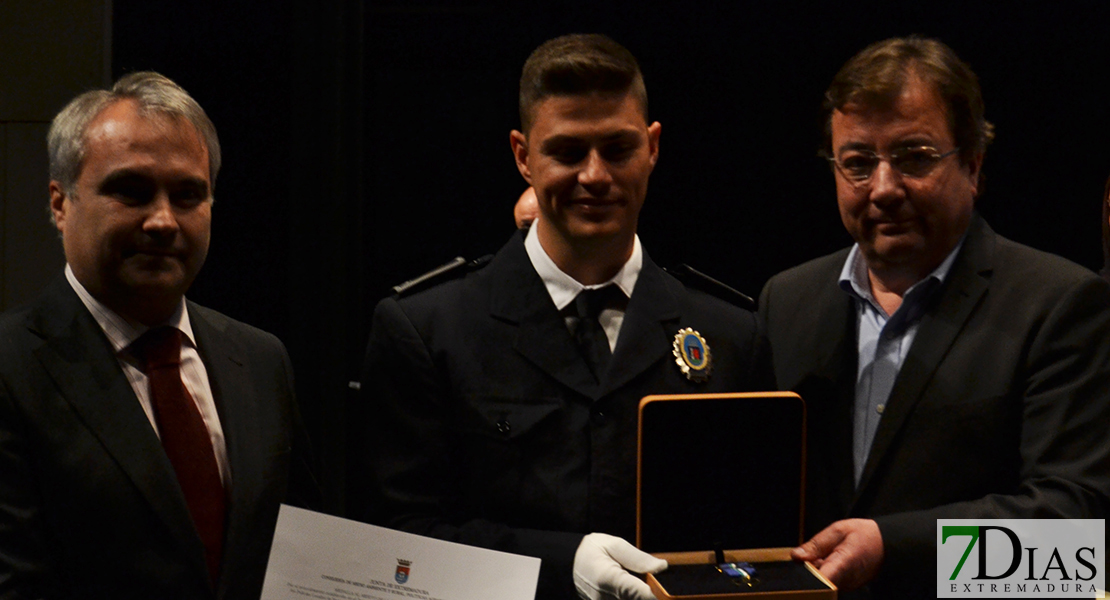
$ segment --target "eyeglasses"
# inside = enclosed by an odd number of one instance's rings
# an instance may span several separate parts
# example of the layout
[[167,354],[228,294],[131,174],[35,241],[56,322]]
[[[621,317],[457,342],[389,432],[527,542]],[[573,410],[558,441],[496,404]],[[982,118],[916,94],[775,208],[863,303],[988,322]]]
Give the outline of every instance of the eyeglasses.
[[945,158],[959,152],[959,147],[944,153],[932,146],[916,146],[897,149],[885,155],[868,150],[850,150],[838,157],[825,157],[846,179],[858,184],[867,182],[881,161],[887,161],[893,169],[905,177],[916,178],[925,177]]

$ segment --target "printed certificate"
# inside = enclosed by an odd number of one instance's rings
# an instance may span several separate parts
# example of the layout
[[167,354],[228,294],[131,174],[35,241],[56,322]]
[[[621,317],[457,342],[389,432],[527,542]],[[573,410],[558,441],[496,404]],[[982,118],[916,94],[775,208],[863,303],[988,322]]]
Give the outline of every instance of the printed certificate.
[[540,565],[539,559],[468,546],[401,532],[284,505],[280,510],[261,600],[532,600],[535,595]]

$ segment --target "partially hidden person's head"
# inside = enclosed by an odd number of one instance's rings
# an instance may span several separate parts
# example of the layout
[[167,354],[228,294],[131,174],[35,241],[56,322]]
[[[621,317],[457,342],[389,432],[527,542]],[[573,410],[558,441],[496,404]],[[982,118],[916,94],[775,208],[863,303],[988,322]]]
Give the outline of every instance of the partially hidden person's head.
[[538,203],[535,191],[533,187],[529,186],[521,195],[514,206],[514,221],[518,229],[528,229],[539,215],[539,210]]

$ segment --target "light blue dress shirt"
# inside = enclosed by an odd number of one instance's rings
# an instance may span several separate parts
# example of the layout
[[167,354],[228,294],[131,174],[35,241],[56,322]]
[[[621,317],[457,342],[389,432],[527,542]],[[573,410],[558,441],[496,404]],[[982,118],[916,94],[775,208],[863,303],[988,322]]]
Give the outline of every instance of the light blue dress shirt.
[[872,293],[865,259],[857,244],[851,250],[842,269],[839,280],[840,287],[855,300],[857,315],[858,364],[853,421],[853,453],[855,482],[858,486],[878,427],[897,376],[915,338],[920,321],[936,291],[941,287],[963,243],[963,238],[935,270],[907,290],[899,307],[893,315],[888,315],[878,303]]

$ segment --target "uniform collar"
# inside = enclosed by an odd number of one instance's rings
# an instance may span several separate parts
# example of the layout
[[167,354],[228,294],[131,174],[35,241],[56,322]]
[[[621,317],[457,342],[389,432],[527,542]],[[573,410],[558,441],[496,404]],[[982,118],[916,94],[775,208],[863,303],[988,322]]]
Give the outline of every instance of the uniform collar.
[[524,242],[526,252],[533,267],[543,282],[557,309],[561,310],[571,303],[582,289],[594,289],[613,284],[620,288],[630,299],[643,265],[643,252],[638,235],[634,236],[634,247],[631,255],[619,271],[609,280],[600,284],[585,286],[558,268],[542,247],[538,238],[537,229],[533,224],[529,229]]

